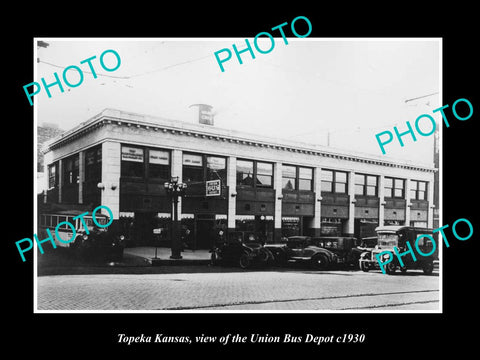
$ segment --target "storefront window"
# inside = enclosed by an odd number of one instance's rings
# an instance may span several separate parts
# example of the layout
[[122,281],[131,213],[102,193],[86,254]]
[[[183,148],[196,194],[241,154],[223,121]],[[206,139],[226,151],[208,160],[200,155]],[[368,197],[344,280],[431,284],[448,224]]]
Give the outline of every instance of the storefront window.
[[203,159],[201,155],[189,154],[183,154],[183,180],[186,182],[203,182],[204,180]]
[[300,235],[300,218],[298,217],[282,217],[282,237],[285,237],[296,236]]
[[326,218],[322,217],[321,220],[321,227],[320,232],[322,236],[341,236],[342,232],[342,223],[341,219],[335,218]]
[[170,179],[170,153],[167,151],[158,150],[154,150],[150,149],[149,152],[149,178],[154,178],[159,179],[166,180]]
[[294,166],[283,165],[282,168],[282,188],[285,190],[295,190],[296,188],[296,167]]
[[248,186],[252,186],[254,185],[253,178],[254,171],[253,170],[253,161],[237,160],[236,165],[237,181],[237,185]]
[[233,239],[247,242],[252,241],[263,243],[273,243],[273,237],[274,225],[273,216],[249,216],[251,215],[245,216],[237,215],[235,232],[231,236]]
[[207,180],[216,180],[220,179],[223,185],[226,183],[226,159],[222,157],[207,156]]
[[257,167],[256,182],[257,186],[266,187],[272,187],[273,185],[273,164],[269,163],[258,162],[256,163]]
[[128,177],[144,177],[144,150],[140,148],[126,146],[122,146],[121,153],[121,175]]

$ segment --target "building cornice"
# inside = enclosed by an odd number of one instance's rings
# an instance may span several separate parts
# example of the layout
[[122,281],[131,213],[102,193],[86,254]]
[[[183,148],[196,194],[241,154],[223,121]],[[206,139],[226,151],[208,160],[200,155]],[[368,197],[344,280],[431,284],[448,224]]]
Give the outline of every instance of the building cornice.
[[110,109],[106,109],[101,113],[46,143],[42,151],[46,152],[57,149],[102,127],[109,125],[131,127],[149,131],[169,133],[177,136],[198,137],[212,141],[228,142],[248,146],[292,152],[342,160],[350,161],[411,170],[429,172],[436,172],[435,168],[422,165],[383,159],[370,155],[350,154],[346,152],[321,146],[265,137],[201,124],[195,124],[179,121],[147,116]]

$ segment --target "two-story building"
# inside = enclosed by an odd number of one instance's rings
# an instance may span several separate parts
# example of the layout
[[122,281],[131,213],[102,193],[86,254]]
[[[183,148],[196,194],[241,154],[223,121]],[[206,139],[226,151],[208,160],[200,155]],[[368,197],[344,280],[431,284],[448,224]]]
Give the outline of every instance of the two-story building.
[[[153,229],[161,229],[162,238],[167,246],[172,217],[172,202],[164,188],[164,183],[174,177],[187,184],[187,190],[177,209],[184,240],[194,248],[209,248],[218,234],[254,234],[267,242],[274,242],[285,236],[298,234],[311,235],[353,235],[357,237],[372,236],[374,228],[380,224],[403,224],[433,227],[434,167],[389,160],[385,157],[337,151],[328,147],[270,138],[215,127],[212,123],[191,123],[107,109],[49,142],[44,150],[44,160],[48,189],[40,202],[40,212],[71,208],[91,210],[99,205],[107,205],[135,244],[151,244],[153,237]],[[220,196],[206,196],[205,181],[220,179],[221,191]]]

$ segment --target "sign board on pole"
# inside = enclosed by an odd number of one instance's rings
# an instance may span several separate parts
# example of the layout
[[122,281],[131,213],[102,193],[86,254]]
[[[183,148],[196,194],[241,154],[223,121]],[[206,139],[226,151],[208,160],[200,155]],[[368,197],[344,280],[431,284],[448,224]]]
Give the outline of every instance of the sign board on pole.
[[214,180],[206,181],[206,196],[220,196],[221,194],[221,183],[220,179],[216,179],[218,180]]

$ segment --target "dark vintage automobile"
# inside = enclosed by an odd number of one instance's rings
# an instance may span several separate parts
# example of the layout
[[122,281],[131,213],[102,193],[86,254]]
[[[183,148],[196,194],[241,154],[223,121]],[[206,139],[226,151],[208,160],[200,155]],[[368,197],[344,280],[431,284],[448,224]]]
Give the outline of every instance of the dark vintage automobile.
[[84,260],[103,260],[118,261],[122,260],[125,244],[125,236],[116,231],[112,228],[102,228],[95,226],[91,226],[88,235],[85,229],[78,230],[75,240],[70,244],[70,248],[75,252],[75,255]]
[[378,237],[376,236],[372,236],[370,237],[366,237],[362,238],[359,245],[358,244],[358,248],[369,250],[372,250],[376,246],[378,241]]
[[357,246],[358,240],[352,237],[313,237],[312,240],[312,244],[325,249],[336,255],[332,257],[335,261],[334,264],[358,268],[358,263],[361,253],[365,251],[364,249]]
[[[381,261],[385,264],[385,272],[393,275],[398,267],[402,273],[406,272],[409,269],[422,269],[425,274],[432,274],[434,267],[434,262],[438,257],[438,250],[433,249],[433,245],[429,238],[420,235],[433,235],[432,229],[411,227],[412,226],[399,226],[389,225],[375,228],[378,238],[378,244],[372,249],[361,254],[359,261],[359,265],[362,270],[366,272],[372,269],[380,269],[377,255],[381,257]],[[419,249],[424,253],[433,253],[428,257],[416,256],[415,262],[410,254],[402,257],[403,265],[399,262],[397,257],[394,253],[394,247],[400,253],[407,251],[407,241],[413,247],[416,242]],[[392,260],[388,262],[391,256]]]
[[327,249],[317,246],[312,242],[312,238],[308,236],[292,236],[287,238],[286,243],[274,244],[266,244],[265,247],[273,254],[276,265],[284,265],[290,263],[304,263],[310,265],[313,269],[322,270],[329,268],[331,265],[336,263],[337,256]]
[[214,265],[218,264],[225,265],[238,265],[240,268],[245,269],[255,265],[260,266],[266,266],[272,263],[274,258],[271,252],[263,246],[261,242],[252,234],[248,234],[240,232],[236,232],[231,235],[221,243],[216,245],[211,251],[211,264]]

